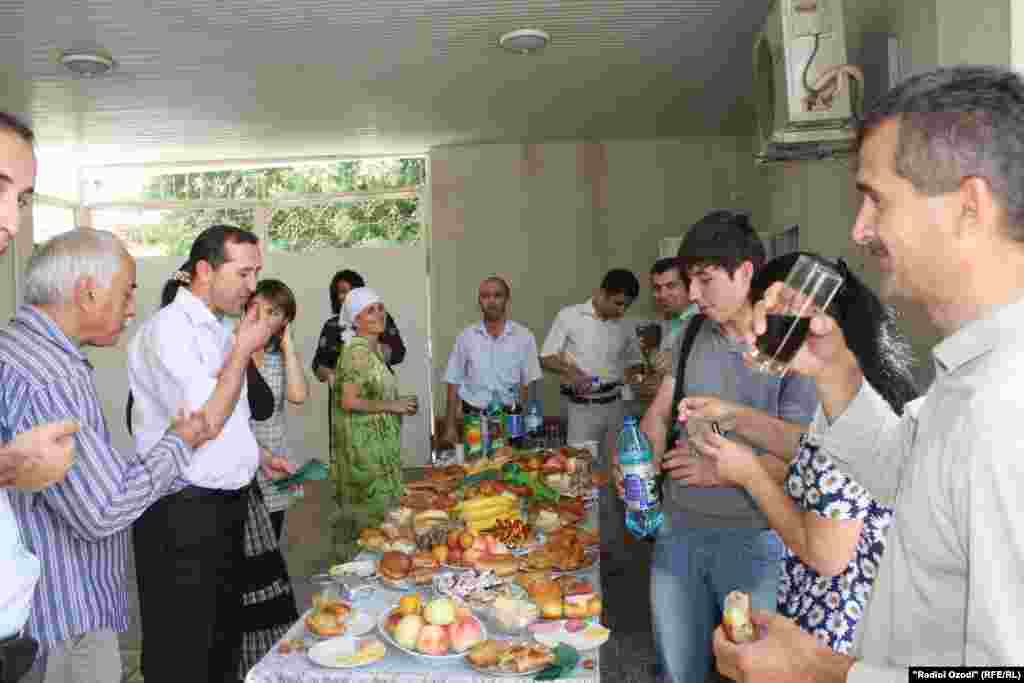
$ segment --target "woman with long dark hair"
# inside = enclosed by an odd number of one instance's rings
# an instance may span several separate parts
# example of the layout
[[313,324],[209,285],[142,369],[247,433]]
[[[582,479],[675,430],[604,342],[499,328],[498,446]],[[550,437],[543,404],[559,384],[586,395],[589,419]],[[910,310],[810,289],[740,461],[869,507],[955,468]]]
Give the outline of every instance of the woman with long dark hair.
[[[787,546],[781,566],[777,609],[838,653],[850,652],[856,626],[866,607],[885,542],[885,531],[891,521],[891,510],[879,504],[865,488],[841,471],[823,445],[806,433],[803,426],[787,423],[756,410],[710,397],[689,397],[679,402],[680,421],[696,418],[721,422],[747,442],[772,454],[758,457],[751,448],[711,432],[700,438],[700,453],[715,459],[719,484],[741,486],[752,496]],[[909,344],[897,329],[894,311],[840,262],[845,282],[828,309],[839,324],[869,383],[898,411],[918,394],[911,372],[913,360]],[[784,280],[801,253],[791,253],[768,262],[751,282],[750,299],[755,303],[773,283]],[[760,459],[776,456],[791,462],[783,483],[772,477]]]

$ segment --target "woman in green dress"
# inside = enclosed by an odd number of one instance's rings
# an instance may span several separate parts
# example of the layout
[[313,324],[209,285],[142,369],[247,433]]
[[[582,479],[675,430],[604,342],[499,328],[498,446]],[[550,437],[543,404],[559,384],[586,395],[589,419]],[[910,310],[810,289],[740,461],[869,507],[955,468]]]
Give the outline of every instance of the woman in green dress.
[[379,296],[366,286],[349,291],[340,315],[346,328],[343,332],[345,343],[336,368],[337,399],[334,424],[335,438],[331,469],[338,509],[334,523],[335,561],[342,562],[351,560],[359,551],[356,541],[362,529],[380,524],[403,493],[400,434],[402,415],[414,415],[417,411],[416,398],[399,398],[396,377],[386,363],[380,349],[379,338],[385,331],[387,315]]

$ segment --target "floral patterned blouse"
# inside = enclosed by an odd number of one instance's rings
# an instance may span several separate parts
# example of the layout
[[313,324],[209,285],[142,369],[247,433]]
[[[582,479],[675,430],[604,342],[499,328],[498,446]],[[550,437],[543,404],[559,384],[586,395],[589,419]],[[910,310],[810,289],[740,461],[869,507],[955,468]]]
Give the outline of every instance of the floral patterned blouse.
[[799,454],[791,464],[786,482],[787,493],[803,509],[810,510],[827,519],[863,521],[863,526],[853,559],[842,573],[834,577],[823,577],[787,548],[783,557],[778,597],[778,609],[780,613],[794,619],[799,626],[839,653],[847,654],[851,651],[856,627],[868,602],[885,545],[885,534],[892,518],[892,510],[878,503],[865,488],[841,471],[810,436],[805,434],[801,440]]

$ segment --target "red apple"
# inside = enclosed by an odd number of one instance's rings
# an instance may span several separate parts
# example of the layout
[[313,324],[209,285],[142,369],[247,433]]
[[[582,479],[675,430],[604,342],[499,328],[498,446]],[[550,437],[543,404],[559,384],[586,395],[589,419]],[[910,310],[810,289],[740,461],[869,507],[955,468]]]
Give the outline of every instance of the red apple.
[[431,624],[427,624],[420,629],[418,638],[416,642],[416,650],[424,654],[438,656],[448,654],[450,643],[447,630],[441,626]]
[[460,541],[461,531],[457,529],[449,531],[447,538],[447,544],[450,550],[454,550],[461,547]]
[[399,610],[393,610],[388,617],[385,623],[386,630],[393,636],[398,625],[404,616]]
[[447,564],[452,564],[456,565],[461,563],[463,560],[464,550],[459,546],[454,548],[450,548],[448,553]]
[[467,650],[477,643],[483,640],[483,635],[478,621],[471,616],[461,618],[455,623],[449,627],[452,648],[457,652],[463,652]]

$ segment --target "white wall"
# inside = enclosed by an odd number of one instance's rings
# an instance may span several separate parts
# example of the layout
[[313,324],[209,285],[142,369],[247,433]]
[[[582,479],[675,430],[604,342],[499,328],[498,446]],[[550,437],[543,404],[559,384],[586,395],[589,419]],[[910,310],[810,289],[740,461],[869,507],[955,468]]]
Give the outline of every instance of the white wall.
[[[424,392],[428,386],[429,362],[426,351],[426,283],[425,250],[421,245],[407,248],[327,250],[311,254],[290,254],[273,251],[267,254],[262,277],[273,277],[285,282],[294,290],[299,306],[293,333],[310,386],[309,398],[303,406],[289,408],[289,436],[294,460],[301,464],[314,457],[326,461],[328,457],[327,388],[313,377],[309,367],[321,327],[330,313],[327,289],[333,274],[341,268],[351,268],[361,273],[380,294],[397,322],[407,347],[407,357],[398,370],[401,393],[419,393],[424,411],[430,403]],[[137,328],[134,324],[126,333],[117,347],[106,349],[89,349],[88,354],[96,369],[96,378],[115,445],[128,451],[134,447],[124,422],[128,382],[124,349]],[[181,258],[161,257],[138,259],[137,311],[139,320],[144,320],[157,309],[163,284],[181,263]],[[422,414],[405,420],[402,437],[404,465],[424,465],[429,459],[428,415]]]

